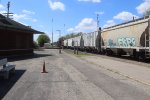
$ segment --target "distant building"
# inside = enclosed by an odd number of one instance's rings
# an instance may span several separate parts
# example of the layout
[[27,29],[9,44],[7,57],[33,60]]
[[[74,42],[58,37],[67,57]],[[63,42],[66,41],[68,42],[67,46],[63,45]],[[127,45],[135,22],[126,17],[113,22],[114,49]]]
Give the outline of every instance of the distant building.
[[28,54],[33,53],[33,34],[40,34],[42,33],[38,31],[31,28],[32,27],[26,26],[15,21],[5,17],[4,16],[0,14],[0,56],[18,55],[23,54]]

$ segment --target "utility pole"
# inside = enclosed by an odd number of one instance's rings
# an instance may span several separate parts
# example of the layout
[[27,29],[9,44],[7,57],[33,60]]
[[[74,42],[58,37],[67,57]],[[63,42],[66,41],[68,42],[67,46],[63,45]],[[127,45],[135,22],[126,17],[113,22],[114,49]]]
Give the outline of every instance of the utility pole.
[[101,54],[102,48],[102,42],[101,29],[99,26],[99,14],[97,14],[97,31],[100,39],[99,40],[99,50]]
[[[65,26],[66,28],[66,25],[64,24],[64,36],[66,32]],[[63,42],[62,50],[64,48],[64,44]],[[64,41],[64,37],[63,40]]]
[[9,18],[9,14],[10,2],[8,2],[7,5],[7,18]]
[[52,19],[52,48],[53,46],[53,17]]
[[148,32],[149,38],[149,53],[150,51],[150,14],[149,17],[148,24],[148,28],[149,34]]
[[10,2],[8,2],[7,7],[7,18],[9,18],[9,14]]
[[10,16],[14,16],[12,14],[14,13],[10,13],[9,9],[10,11],[10,2],[8,2],[7,5],[7,13],[3,13],[8,19]]
[[97,32],[99,29],[99,14],[97,14]]
[[77,56],[78,54],[78,41],[76,41],[77,43]]
[[61,35],[61,30],[55,30],[59,32],[59,41],[60,43],[59,54],[61,54],[61,39],[60,41]]

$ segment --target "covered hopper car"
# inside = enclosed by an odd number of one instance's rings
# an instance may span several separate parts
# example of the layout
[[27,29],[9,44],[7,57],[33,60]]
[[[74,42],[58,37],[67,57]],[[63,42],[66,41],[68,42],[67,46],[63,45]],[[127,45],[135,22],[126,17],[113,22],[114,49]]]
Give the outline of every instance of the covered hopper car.
[[[108,55],[116,54],[119,55],[123,55],[127,54],[131,56],[138,57],[143,57],[141,58],[149,57],[150,51],[150,17],[145,17],[143,18],[137,19],[132,21],[117,25],[111,27],[105,28],[101,30],[89,33],[83,34],[80,36],[64,40],[64,46],[67,47],[72,47],[72,48],[76,46],[76,47],[91,51],[93,52],[94,51],[107,54]],[[79,44],[76,44],[77,43]]]

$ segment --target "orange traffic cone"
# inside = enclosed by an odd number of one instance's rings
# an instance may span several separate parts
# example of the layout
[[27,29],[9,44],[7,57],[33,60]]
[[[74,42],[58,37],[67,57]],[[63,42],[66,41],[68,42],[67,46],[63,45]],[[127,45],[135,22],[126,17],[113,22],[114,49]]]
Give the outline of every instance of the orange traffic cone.
[[48,73],[45,68],[45,60],[43,63],[43,69],[42,73]]

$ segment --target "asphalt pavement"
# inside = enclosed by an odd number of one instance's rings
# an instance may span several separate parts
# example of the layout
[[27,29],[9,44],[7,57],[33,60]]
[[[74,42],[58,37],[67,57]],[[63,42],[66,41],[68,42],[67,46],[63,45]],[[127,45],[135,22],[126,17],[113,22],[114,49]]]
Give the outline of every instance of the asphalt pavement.
[[[129,83],[123,82],[120,80],[124,79],[124,81],[129,80],[124,78],[123,77],[119,79],[110,76],[110,75],[106,74],[97,65],[88,62],[78,58],[78,57],[63,52],[60,55],[58,50],[49,49],[51,50],[39,51],[34,52],[37,53],[32,57],[27,57],[23,59],[16,59],[10,63],[16,64],[16,75],[11,77],[10,80],[4,80],[0,79],[0,94],[0,99],[7,100],[150,100],[150,93],[146,92],[142,89],[141,88]],[[49,73],[41,73],[43,69],[43,64],[45,60],[45,65],[46,71]],[[110,63],[108,62],[106,61],[106,63]]]

